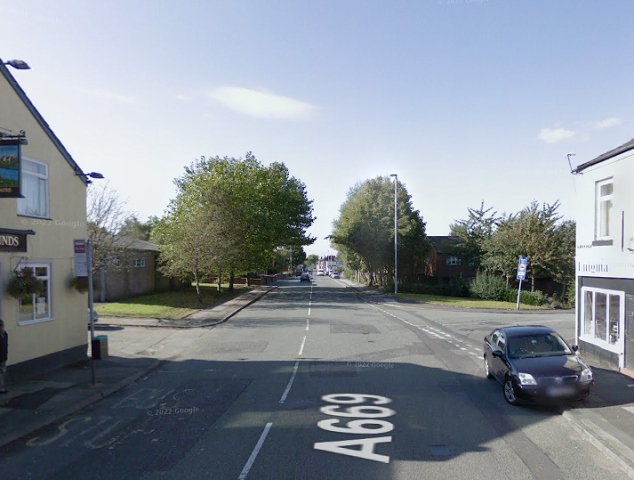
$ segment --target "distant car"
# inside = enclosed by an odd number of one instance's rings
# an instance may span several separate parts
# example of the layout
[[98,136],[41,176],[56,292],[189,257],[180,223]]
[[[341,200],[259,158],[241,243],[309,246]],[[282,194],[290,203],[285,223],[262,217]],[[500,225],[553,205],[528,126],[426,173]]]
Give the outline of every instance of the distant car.
[[513,406],[522,403],[559,404],[572,402],[586,397],[594,386],[593,371],[577,354],[578,346],[570,347],[558,333],[549,327],[541,326],[511,326],[497,329],[484,338],[484,365],[487,378],[496,378],[503,386],[503,394],[506,401]]
[[310,276],[308,272],[305,272],[300,275],[300,282],[309,281],[309,282],[311,281]]
[[324,275],[324,270],[322,269],[318,269],[317,276],[324,276],[325,274]]
[[334,271],[331,273],[331,277],[334,279],[339,279],[340,277],[340,273],[336,271]]

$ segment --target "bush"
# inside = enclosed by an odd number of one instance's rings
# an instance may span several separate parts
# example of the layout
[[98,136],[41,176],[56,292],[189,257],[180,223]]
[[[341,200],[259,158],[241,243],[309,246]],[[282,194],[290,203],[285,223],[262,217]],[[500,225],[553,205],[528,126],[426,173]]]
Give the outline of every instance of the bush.
[[505,280],[501,277],[484,273],[478,273],[475,279],[471,283],[469,287],[469,292],[472,297],[486,300],[501,301],[507,301],[507,291],[510,289],[507,289]]

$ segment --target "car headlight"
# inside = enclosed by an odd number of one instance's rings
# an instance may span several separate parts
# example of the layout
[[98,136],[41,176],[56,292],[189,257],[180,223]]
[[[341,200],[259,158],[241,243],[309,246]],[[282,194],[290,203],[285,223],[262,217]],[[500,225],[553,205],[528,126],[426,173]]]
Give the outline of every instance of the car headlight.
[[593,374],[591,370],[592,369],[585,367],[582,371],[580,377],[580,381],[583,382],[588,382],[593,380]]
[[521,385],[537,385],[537,383],[532,375],[531,375],[527,373],[518,373],[519,380]]

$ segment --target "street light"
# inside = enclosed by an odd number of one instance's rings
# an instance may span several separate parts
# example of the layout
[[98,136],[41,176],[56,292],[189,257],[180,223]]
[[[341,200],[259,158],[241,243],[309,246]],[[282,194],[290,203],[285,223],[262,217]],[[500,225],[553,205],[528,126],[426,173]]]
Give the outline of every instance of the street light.
[[392,174],[389,176],[394,177],[394,253],[395,258],[394,275],[394,291],[395,295],[398,294],[398,269],[397,262],[398,256],[397,252],[398,252],[397,228],[398,224],[397,219],[397,194],[398,178],[397,174]]
[[30,69],[29,65],[25,62],[22,60],[13,59],[15,60],[10,60],[6,62],[3,62],[4,65],[8,65],[16,69],[21,70],[26,70]]

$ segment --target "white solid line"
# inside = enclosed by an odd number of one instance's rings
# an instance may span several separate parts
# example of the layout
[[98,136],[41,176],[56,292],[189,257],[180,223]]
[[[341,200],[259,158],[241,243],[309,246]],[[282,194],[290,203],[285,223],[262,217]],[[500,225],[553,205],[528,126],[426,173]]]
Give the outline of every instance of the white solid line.
[[294,367],[292,375],[282,396],[279,401],[280,405],[284,403],[291,388],[298,369],[299,363],[299,361],[296,361],[296,363]]
[[301,356],[303,351],[306,340],[306,336],[305,334],[299,351],[298,355]]
[[267,436],[269,431],[272,426],[272,421],[266,424],[265,428],[258,441],[248,460],[238,478],[238,480],[242,480],[246,479],[249,472]]

